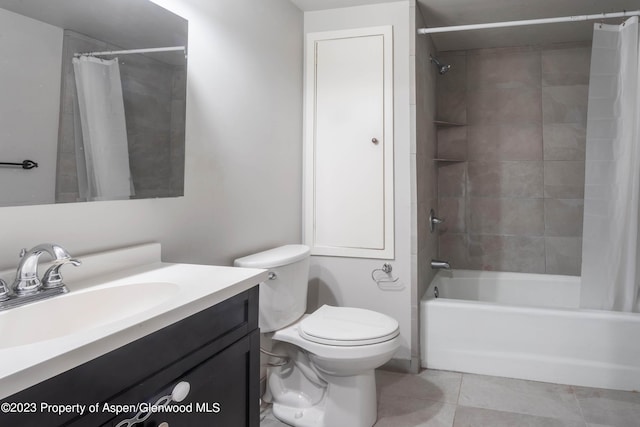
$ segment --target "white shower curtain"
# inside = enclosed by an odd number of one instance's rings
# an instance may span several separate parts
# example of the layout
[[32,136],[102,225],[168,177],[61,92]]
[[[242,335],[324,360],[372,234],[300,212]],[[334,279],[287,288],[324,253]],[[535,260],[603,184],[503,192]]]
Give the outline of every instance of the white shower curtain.
[[633,17],[621,25],[595,25],[592,53],[587,130],[582,274],[581,307],[631,312],[640,312],[639,288],[640,272],[639,228],[640,215],[640,136],[639,31],[638,17]]
[[77,157],[79,187],[81,196],[87,200],[105,200],[129,198],[133,193],[129,161],[128,146],[122,89],[118,59],[104,60],[88,56],[82,56],[73,60],[82,135],[81,144],[76,144],[77,148],[82,148],[82,152]]

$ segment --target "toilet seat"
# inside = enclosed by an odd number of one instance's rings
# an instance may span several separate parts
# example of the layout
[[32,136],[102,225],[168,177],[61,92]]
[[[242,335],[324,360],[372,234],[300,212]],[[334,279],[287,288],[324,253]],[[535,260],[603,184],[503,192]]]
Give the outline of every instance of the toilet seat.
[[336,307],[324,305],[317,310],[299,321],[298,333],[303,339],[320,344],[335,346],[359,346],[375,344],[390,340],[399,335],[399,326],[396,320],[384,314],[369,310],[349,307]]

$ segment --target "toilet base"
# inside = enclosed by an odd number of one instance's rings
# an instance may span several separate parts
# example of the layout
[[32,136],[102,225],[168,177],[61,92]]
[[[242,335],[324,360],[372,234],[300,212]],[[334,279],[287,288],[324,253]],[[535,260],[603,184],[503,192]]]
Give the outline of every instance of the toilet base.
[[322,374],[323,378],[327,381],[327,389],[324,398],[315,405],[307,407],[294,407],[278,403],[278,399],[274,395],[273,415],[278,419],[295,427],[334,427],[338,426],[361,427],[372,427],[377,419],[377,401],[374,369],[361,374],[350,376],[337,376]]

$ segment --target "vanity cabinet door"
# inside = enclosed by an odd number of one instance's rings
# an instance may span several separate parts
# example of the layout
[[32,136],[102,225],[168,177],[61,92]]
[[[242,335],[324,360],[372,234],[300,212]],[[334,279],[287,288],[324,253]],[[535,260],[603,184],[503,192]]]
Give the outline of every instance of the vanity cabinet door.
[[[259,362],[258,358],[259,344],[259,333],[256,329],[250,334],[163,387],[161,391],[153,394],[146,402],[153,404],[164,396],[170,395],[174,387],[181,382],[189,382],[190,390],[185,399],[178,403],[172,401],[169,405],[180,410],[154,413],[141,423],[137,423],[134,427],[206,427],[210,426],[259,427],[259,389],[255,380],[258,376]],[[125,416],[121,415],[104,427],[117,427],[123,420],[132,418],[137,414],[129,414]]]
[[[105,402],[122,405],[134,405],[140,402],[154,402],[170,392],[175,384],[185,378],[191,383],[191,390],[184,403],[193,402],[193,413],[170,415],[174,425],[206,427],[210,426],[259,427],[259,343],[258,320],[258,286],[253,288],[124,346],[4,399],[0,402],[46,402],[64,404],[101,405],[98,411],[89,410],[80,416],[71,412],[61,415],[41,412],[25,413],[0,413],[0,427],[77,427],[116,426],[122,419],[133,417],[101,409]],[[196,412],[196,402],[217,402],[222,405],[219,413]],[[134,426],[158,427],[164,421],[157,414]],[[233,421],[227,421],[228,417],[233,417]]]

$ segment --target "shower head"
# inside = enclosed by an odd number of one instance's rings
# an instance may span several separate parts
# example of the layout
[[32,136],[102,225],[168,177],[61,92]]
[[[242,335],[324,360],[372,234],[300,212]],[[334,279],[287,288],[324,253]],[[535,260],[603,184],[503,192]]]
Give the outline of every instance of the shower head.
[[445,64],[441,63],[438,59],[430,55],[430,61],[435,64],[438,69],[439,74],[443,75],[444,74],[448,71],[450,70],[451,66],[450,64]]

